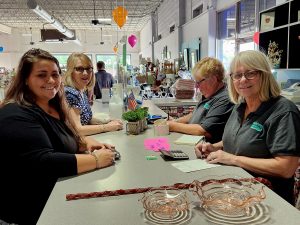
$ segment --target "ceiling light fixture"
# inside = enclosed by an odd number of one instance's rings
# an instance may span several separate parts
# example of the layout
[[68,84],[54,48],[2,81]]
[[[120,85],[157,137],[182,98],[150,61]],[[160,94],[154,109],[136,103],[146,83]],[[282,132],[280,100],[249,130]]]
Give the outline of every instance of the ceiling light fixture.
[[74,32],[66,28],[62,23],[57,20],[46,11],[38,5],[35,1],[36,0],[28,0],[27,3],[28,7],[31,9],[38,15],[48,22],[55,28],[67,37],[69,38],[73,38],[75,36]]

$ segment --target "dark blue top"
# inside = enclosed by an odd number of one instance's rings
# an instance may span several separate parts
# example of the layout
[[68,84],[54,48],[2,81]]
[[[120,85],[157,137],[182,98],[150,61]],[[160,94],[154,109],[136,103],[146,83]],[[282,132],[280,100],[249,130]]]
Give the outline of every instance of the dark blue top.
[[101,88],[112,88],[113,84],[113,76],[109,73],[104,70],[97,70],[99,71],[95,73],[96,81],[94,89],[94,94],[95,94],[97,99],[102,98]]
[[82,93],[78,90],[74,88],[69,86],[65,86],[65,91],[67,102],[69,103],[70,107],[79,109],[80,111],[80,116],[81,124],[83,125],[87,125],[90,121],[92,118],[92,111],[89,102],[88,97],[86,93]]

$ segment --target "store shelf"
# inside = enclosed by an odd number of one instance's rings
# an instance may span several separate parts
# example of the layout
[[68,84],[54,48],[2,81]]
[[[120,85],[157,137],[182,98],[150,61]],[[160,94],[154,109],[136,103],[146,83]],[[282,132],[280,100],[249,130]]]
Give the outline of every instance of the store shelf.
[[278,48],[283,51],[281,56],[280,69],[300,69],[300,64],[298,59],[298,55],[300,51],[300,1],[296,0],[291,0],[293,1],[288,1],[282,4],[266,10],[260,12],[260,35],[259,42],[260,50],[267,54],[268,48],[270,41],[278,43]]

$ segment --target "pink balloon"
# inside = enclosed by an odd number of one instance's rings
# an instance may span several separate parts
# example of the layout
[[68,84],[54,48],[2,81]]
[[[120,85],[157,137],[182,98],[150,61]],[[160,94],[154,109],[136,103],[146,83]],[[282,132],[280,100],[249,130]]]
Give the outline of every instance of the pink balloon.
[[137,41],[137,39],[135,35],[132,35],[128,37],[128,42],[132,48],[133,47],[134,47]]

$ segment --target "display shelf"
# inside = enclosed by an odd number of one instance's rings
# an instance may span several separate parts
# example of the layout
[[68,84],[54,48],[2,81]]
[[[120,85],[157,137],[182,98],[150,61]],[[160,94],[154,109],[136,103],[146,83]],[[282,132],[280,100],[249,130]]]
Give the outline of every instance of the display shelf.
[[290,23],[299,22],[300,22],[300,2],[299,0],[295,0],[291,2],[291,6],[290,11],[291,9],[290,16]]
[[297,56],[300,51],[300,0],[292,0],[286,2],[282,4],[260,12],[260,28],[259,47],[262,52],[268,53],[268,47],[270,42],[276,42],[279,50],[283,50],[281,54],[281,59],[279,69],[300,69],[300,64]]

